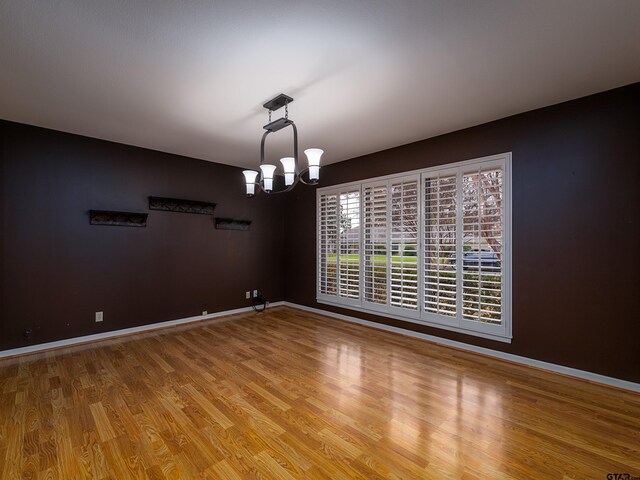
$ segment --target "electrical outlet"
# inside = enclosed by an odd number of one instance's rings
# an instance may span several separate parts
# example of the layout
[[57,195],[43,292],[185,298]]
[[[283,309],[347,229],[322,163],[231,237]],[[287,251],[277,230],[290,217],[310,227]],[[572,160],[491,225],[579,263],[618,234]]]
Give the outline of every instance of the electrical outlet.
[[206,311],[202,311],[202,315],[207,315],[208,313],[208,311],[204,310]]
[[253,296],[255,299],[258,295],[258,290],[256,289],[257,290],[253,290]]
[[251,293],[250,291],[246,291],[246,299],[250,299],[251,297]]
[[101,311],[97,311],[99,312],[95,312],[95,321],[96,323],[101,322],[103,322],[103,312]]

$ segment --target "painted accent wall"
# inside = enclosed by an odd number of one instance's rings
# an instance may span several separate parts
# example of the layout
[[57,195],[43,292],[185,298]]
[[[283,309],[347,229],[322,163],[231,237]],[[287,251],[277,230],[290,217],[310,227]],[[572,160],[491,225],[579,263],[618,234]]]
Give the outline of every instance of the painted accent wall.
[[625,87],[510,117],[471,128],[330,165],[321,170],[321,187],[507,152],[513,153],[512,201],[513,283],[513,340],[509,344],[322,304],[316,303],[316,191],[298,187],[288,195],[286,207],[286,256],[297,260],[286,264],[285,300],[295,303],[557,364],[636,382],[640,382],[640,318],[638,303],[640,289],[640,82]]
[[[259,288],[271,302],[282,300],[284,291],[283,253],[284,205],[282,198],[262,196],[253,200],[245,198],[241,169],[80,136],[8,122],[0,123],[0,350],[199,315],[205,310],[210,313],[249,306],[245,291]],[[212,216],[148,210],[148,196],[159,196],[216,202],[215,216],[253,220],[249,231],[215,230]],[[118,210],[149,213],[148,226],[144,228],[89,225],[88,209]],[[104,323],[94,323],[95,311],[104,311]],[[23,337],[26,329],[34,331],[29,339]]]

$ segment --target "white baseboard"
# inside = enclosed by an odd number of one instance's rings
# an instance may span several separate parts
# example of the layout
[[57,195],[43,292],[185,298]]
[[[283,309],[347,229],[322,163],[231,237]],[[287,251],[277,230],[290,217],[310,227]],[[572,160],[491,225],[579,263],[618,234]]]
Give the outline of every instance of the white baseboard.
[[[524,365],[536,367],[541,369],[640,393],[640,384],[616,378],[533,359],[447,339],[361,319],[356,317],[341,314],[284,301],[269,303],[270,307],[286,306],[351,322],[425,340],[439,344],[453,347]],[[163,322],[95,334],[1,351],[0,358],[22,355],[57,348],[98,341],[136,333],[140,333],[173,326],[177,326],[251,311],[252,307],[241,308]]]
[[516,363],[570,376],[631,391],[640,393],[640,384],[628,381],[568,367],[481,347],[400,328],[369,321],[354,317],[284,301],[284,305],[290,307],[347,321],[425,340],[435,343],[453,347]]
[[[151,324],[106,332],[45,343],[27,346],[8,350],[0,351],[0,358],[15,356],[47,350],[103,340],[131,334],[145,332],[168,327],[175,326],[237,314],[251,311],[253,307],[245,307],[236,309],[212,313],[210,314],[190,317],[174,320]],[[277,302],[269,303],[269,307],[281,306],[285,304],[282,300]]]

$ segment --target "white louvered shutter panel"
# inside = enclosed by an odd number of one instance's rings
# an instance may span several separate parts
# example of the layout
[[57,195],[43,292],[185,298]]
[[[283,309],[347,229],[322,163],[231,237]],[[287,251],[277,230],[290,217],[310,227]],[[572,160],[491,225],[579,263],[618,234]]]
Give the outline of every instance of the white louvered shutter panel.
[[361,244],[360,213],[360,193],[359,189],[341,192],[339,196],[338,222],[339,234],[338,279],[338,295],[345,298],[360,301],[360,264]]
[[486,170],[477,170],[473,172],[465,172],[462,177],[463,201],[463,236],[465,248],[463,259],[464,278],[463,283],[462,315],[464,320],[495,325],[502,324],[503,258],[503,172],[501,168]]
[[372,313],[499,340],[512,338],[511,293],[511,153],[505,153],[398,175],[393,175],[319,189],[318,194],[318,302]]
[[387,305],[387,249],[388,237],[387,233],[388,223],[388,191],[387,182],[375,185],[364,185],[363,190],[363,214],[364,286],[364,301],[376,305]]
[[418,191],[419,179],[415,177],[406,177],[390,182],[390,189],[389,256],[389,306],[418,312],[418,237],[419,227],[418,204]]
[[446,174],[438,174],[424,178],[424,240],[423,263],[424,287],[424,312],[456,318],[457,314],[457,288],[458,274],[456,264],[457,230],[457,176],[455,172]]
[[318,265],[318,293],[326,295],[337,295],[337,276],[338,224],[338,203],[336,194],[328,194],[319,196],[318,209],[319,235],[319,241],[318,250],[319,254]]

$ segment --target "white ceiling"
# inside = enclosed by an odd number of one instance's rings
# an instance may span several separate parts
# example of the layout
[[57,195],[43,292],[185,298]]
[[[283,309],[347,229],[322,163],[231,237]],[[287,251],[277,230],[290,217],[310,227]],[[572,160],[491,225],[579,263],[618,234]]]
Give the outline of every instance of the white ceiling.
[[[408,1],[360,0],[266,1],[258,0],[0,0],[0,118],[233,165],[256,167],[260,139],[267,116],[261,104],[282,91],[295,98],[289,113],[300,129],[300,150],[311,146],[325,148],[324,163],[335,162],[640,80],[640,0],[422,0]],[[291,137],[288,128],[269,137],[266,150],[270,156],[283,155]]]

